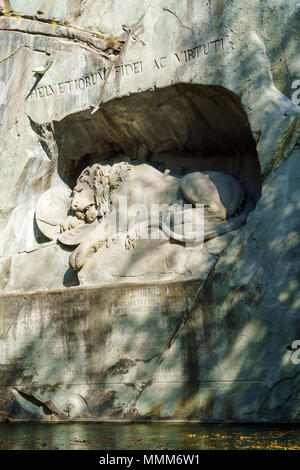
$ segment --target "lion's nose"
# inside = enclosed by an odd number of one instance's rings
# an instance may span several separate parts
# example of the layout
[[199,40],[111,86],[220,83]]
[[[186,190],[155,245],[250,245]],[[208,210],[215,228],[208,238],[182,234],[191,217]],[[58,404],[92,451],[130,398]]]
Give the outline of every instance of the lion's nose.
[[76,211],[78,207],[77,208],[77,203],[75,202],[76,203],[72,203],[72,209]]

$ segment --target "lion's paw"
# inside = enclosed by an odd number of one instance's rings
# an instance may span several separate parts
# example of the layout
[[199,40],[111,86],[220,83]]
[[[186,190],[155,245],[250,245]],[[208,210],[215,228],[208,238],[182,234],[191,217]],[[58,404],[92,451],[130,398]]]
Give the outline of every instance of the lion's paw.
[[77,270],[81,269],[83,265],[88,257],[94,250],[93,246],[90,245],[83,242],[74,250],[69,259],[69,264],[72,269]]
[[61,233],[68,230],[72,229],[85,222],[80,220],[76,217],[72,216],[68,216],[60,226],[60,231]]

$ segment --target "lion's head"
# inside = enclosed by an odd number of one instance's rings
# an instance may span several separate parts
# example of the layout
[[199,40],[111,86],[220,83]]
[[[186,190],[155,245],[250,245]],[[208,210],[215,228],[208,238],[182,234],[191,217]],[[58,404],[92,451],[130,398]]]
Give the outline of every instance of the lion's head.
[[120,184],[125,180],[130,169],[130,165],[124,162],[123,162],[112,165],[114,166],[95,164],[83,170],[78,179],[75,187],[73,191],[72,204],[72,209],[75,213],[76,217],[87,222],[92,222],[96,219],[98,215],[104,217],[109,213],[110,198],[112,191],[119,187]]

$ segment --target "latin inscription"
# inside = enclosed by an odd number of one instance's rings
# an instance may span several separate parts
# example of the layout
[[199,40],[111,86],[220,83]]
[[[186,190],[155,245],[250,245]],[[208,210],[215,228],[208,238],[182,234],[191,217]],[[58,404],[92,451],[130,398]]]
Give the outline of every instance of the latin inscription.
[[186,312],[191,306],[196,296],[199,288],[199,284],[189,284],[191,285],[161,286],[153,286],[131,289],[120,288],[119,294],[117,302],[109,303],[105,304],[105,309],[112,317],[112,332],[109,342],[110,357],[117,361],[119,357],[124,357],[136,360],[147,361],[153,357],[160,353],[161,349],[167,344],[170,337],[179,327],[182,323]]
[[78,79],[74,79],[63,82],[57,84],[40,86],[33,90],[30,96],[31,100],[37,100],[42,98],[46,98],[55,95],[63,95],[69,93],[79,93],[89,88],[90,87],[95,86],[99,83],[104,82],[107,72],[106,68],[100,68],[96,72],[85,75]]
[[140,61],[138,62],[130,63],[123,65],[119,65],[114,67],[115,75],[117,77],[122,76],[122,77],[130,75],[138,74],[143,72],[143,63],[144,62]]
[[224,51],[224,38],[209,42],[205,44],[200,44],[195,47],[179,52],[181,53],[175,52],[175,56],[179,63],[185,62],[186,63],[194,60],[201,57],[202,55],[206,56],[210,54],[219,52]]
[[[55,84],[51,84],[40,86],[34,89],[28,97],[34,101],[42,99],[46,99],[52,96],[62,96],[68,94],[78,94],[92,87],[98,86],[100,84],[104,85],[108,72],[106,68],[100,68],[95,71],[78,78],[69,80]],[[210,55],[223,53],[225,49],[224,46],[224,37],[216,40],[195,46],[182,51],[176,51],[169,56],[165,56],[154,58],[152,66],[154,70],[160,71],[166,69],[174,60],[177,65],[193,63],[199,59],[204,58]],[[144,74],[146,70],[145,64],[141,59],[135,62],[118,64],[114,66],[112,77],[123,80],[124,79]]]
[[[134,286],[125,286],[116,288],[78,289],[22,296],[22,302],[14,295],[0,298],[0,310],[4,320],[0,340],[0,361],[3,365],[17,362],[25,378],[33,374],[37,383],[88,383],[103,380],[104,374],[108,383],[127,383],[152,381],[157,383],[198,382],[201,389],[231,388],[238,377],[242,385],[246,380],[261,382],[264,378],[263,370],[250,377],[248,369],[244,370],[243,366],[251,355],[251,348],[245,351],[245,346],[251,339],[251,329],[245,327],[240,332],[240,340],[236,337],[228,345],[234,353],[229,362],[224,354],[224,323],[204,316],[200,304],[194,323],[190,317],[186,323],[186,315],[196,298],[202,283],[196,282]],[[1,385],[14,383],[9,373],[1,378]]]

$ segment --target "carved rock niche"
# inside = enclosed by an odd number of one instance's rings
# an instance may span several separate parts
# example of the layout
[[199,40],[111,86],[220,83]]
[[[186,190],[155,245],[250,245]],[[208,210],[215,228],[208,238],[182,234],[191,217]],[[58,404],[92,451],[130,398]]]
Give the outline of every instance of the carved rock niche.
[[261,171],[254,140],[251,133],[247,117],[237,97],[231,92],[219,86],[208,86],[180,84],[152,91],[143,92],[112,100],[104,104],[96,114],[92,116],[89,111],[69,116],[59,122],[54,123],[55,138],[58,145],[58,172],[63,181],[73,188],[80,173],[86,166],[125,157],[150,164],[162,171],[169,169],[172,175],[181,176],[194,171],[220,171],[230,174],[240,181],[255,204],[261,195]]
[[[96,114],[92,115],[90,110],[70,115],[62,120],[53,123],[53,132],[58,151],[57,164],[57,172],[62,181],[73,189],[80,174],[84,169],[96,164],[111,164],[122,161],[135,165],[146,164],[172,177],[181,178],[190,173],[201,171],[215,171],[231,175],[240,182],[245,193],[255,205],[261,194],[261,171],[255,144],[246,115],[237,97],[231,92],[219,86],[208,86],[180,84],[118,98],[105,103]],[[185,250],[182,244],[137,240],[134,250],[124,251],[124,243],[118,242],[113,246],[101,247],[81,269],[82,264],[77,266],[80,285],[98,285],[102,283],[169,280],[205,279],[214,265],[218,255],[229,246],[233,236],[232,230],[228,234],[205,243],[205,247],[197,252]],[[147,186],[147,176],[149,167],[145,166],[142,175]],[[66,273],[68,279],[71,272],[69,267]]]

